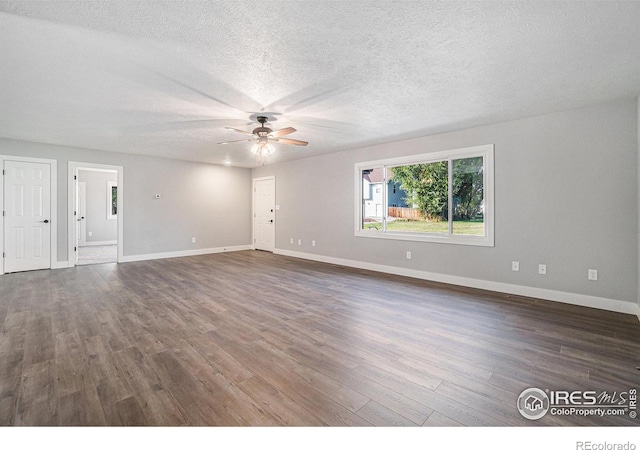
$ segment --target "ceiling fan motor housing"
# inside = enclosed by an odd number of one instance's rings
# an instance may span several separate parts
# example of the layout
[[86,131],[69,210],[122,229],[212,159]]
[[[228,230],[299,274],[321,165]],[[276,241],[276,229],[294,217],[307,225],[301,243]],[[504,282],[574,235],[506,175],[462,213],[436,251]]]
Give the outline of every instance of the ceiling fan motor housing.
[[271,129],[267,127],[261,126],[262,127],[258,127],[253,130],[253,134],[254,134],[261,137],[264,136],[266,136],[273,131]]
[[258,127],[253,130],[253,134],[257,134],[256,135],[261,137],[266,136],[273,131],[269,128],[264,126],[264,124],[268,121],[268,117],[264,116],[259,116],[255,119],[263,126]]

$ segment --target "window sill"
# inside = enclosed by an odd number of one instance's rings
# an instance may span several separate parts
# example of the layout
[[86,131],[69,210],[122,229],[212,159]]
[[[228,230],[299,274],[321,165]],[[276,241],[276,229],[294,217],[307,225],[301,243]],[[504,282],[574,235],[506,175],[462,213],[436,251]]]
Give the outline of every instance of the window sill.
[[438,243],[443,244],[466,245],[475,246],[494,247],[494,241],[492,237],[484,236],[458,235],[447,235],[429,234],[423,233],[419,234],[409,233],[397,233],[374,231],[371,232],[359,230],[355,232],[355,237],[409,241]]

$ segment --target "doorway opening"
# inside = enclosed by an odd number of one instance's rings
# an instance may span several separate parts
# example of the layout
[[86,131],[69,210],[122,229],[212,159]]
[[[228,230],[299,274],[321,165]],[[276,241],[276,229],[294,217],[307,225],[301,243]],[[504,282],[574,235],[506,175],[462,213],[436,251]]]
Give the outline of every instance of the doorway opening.
[[122,199],[123,195],[122,176],[122,167],[83,163],[70,163],[71,204],[70,211],[70,255],[69,266],[111,263],[118,263],[122,256]]

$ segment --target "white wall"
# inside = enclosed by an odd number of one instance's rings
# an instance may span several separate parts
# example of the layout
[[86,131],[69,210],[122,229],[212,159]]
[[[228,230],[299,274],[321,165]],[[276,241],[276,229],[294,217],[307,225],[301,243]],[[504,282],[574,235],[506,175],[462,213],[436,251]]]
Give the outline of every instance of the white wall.
[[[638,103],[634,100],[624,100],[595,106],[353,150],[253,169],[253,177],[276,175],[276,201],[280,206],[276,219],[276,249],[362,262],[515,286],[615,300],[626,311],[635,310],[638,299]],[[385,240],[354,237],[354,163],[372,160],[481,145],[495,144],[495,247],[476,247],[434,243]],[[587,281],[589,268],[599,269],[599,281]],[[537,274],[538,263],[547,263],[548,275]],[[511,260],[520,261],[520,272],[511,271]],[[413,253],[410,261],[404,257],[409,249]]]
[[85,217],[87,234],[86,239],[87,243],[96,242],[112,242],[117,240],[117,220],[107,218],[108,192],[108,181],[117,182],[117,172],[103,172],[83,170],[79,170],[78,175],[78,182],[86,182],[86,213]]
[[[236,168],[136,155],[98,151],[4,139],[0,139],[0,154],[53,159],[58,160],[58,261],[67,261],[67,197],[68,161],[124,166],[124,214],[123,253],[125,257],[245,245],[251,245],[251,178],[249,169]],[[197,244],[190,243],[192,236],[197,238]],[[153,199],[157,193],[162,195],[160,200]]]

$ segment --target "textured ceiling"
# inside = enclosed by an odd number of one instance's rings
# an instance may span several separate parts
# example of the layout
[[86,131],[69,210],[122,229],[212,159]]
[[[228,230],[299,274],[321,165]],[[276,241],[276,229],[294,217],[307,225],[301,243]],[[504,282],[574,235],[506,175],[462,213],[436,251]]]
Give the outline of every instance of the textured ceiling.
[[217,163],[229,159],[234,166],[255,167],[248,143],[216,145],[219,141],[243,138],[223,126],[251,129],[250,116],[263,110],[275,119],[272,128],[294,126],[299,131],[289,137],[310,141],[309,147],[278,146],[269,163],[571,108],[622,97],[636,97],[640,92],[640,2],[505,2],[317,1],[0,1],[0,136],[62,145]]

